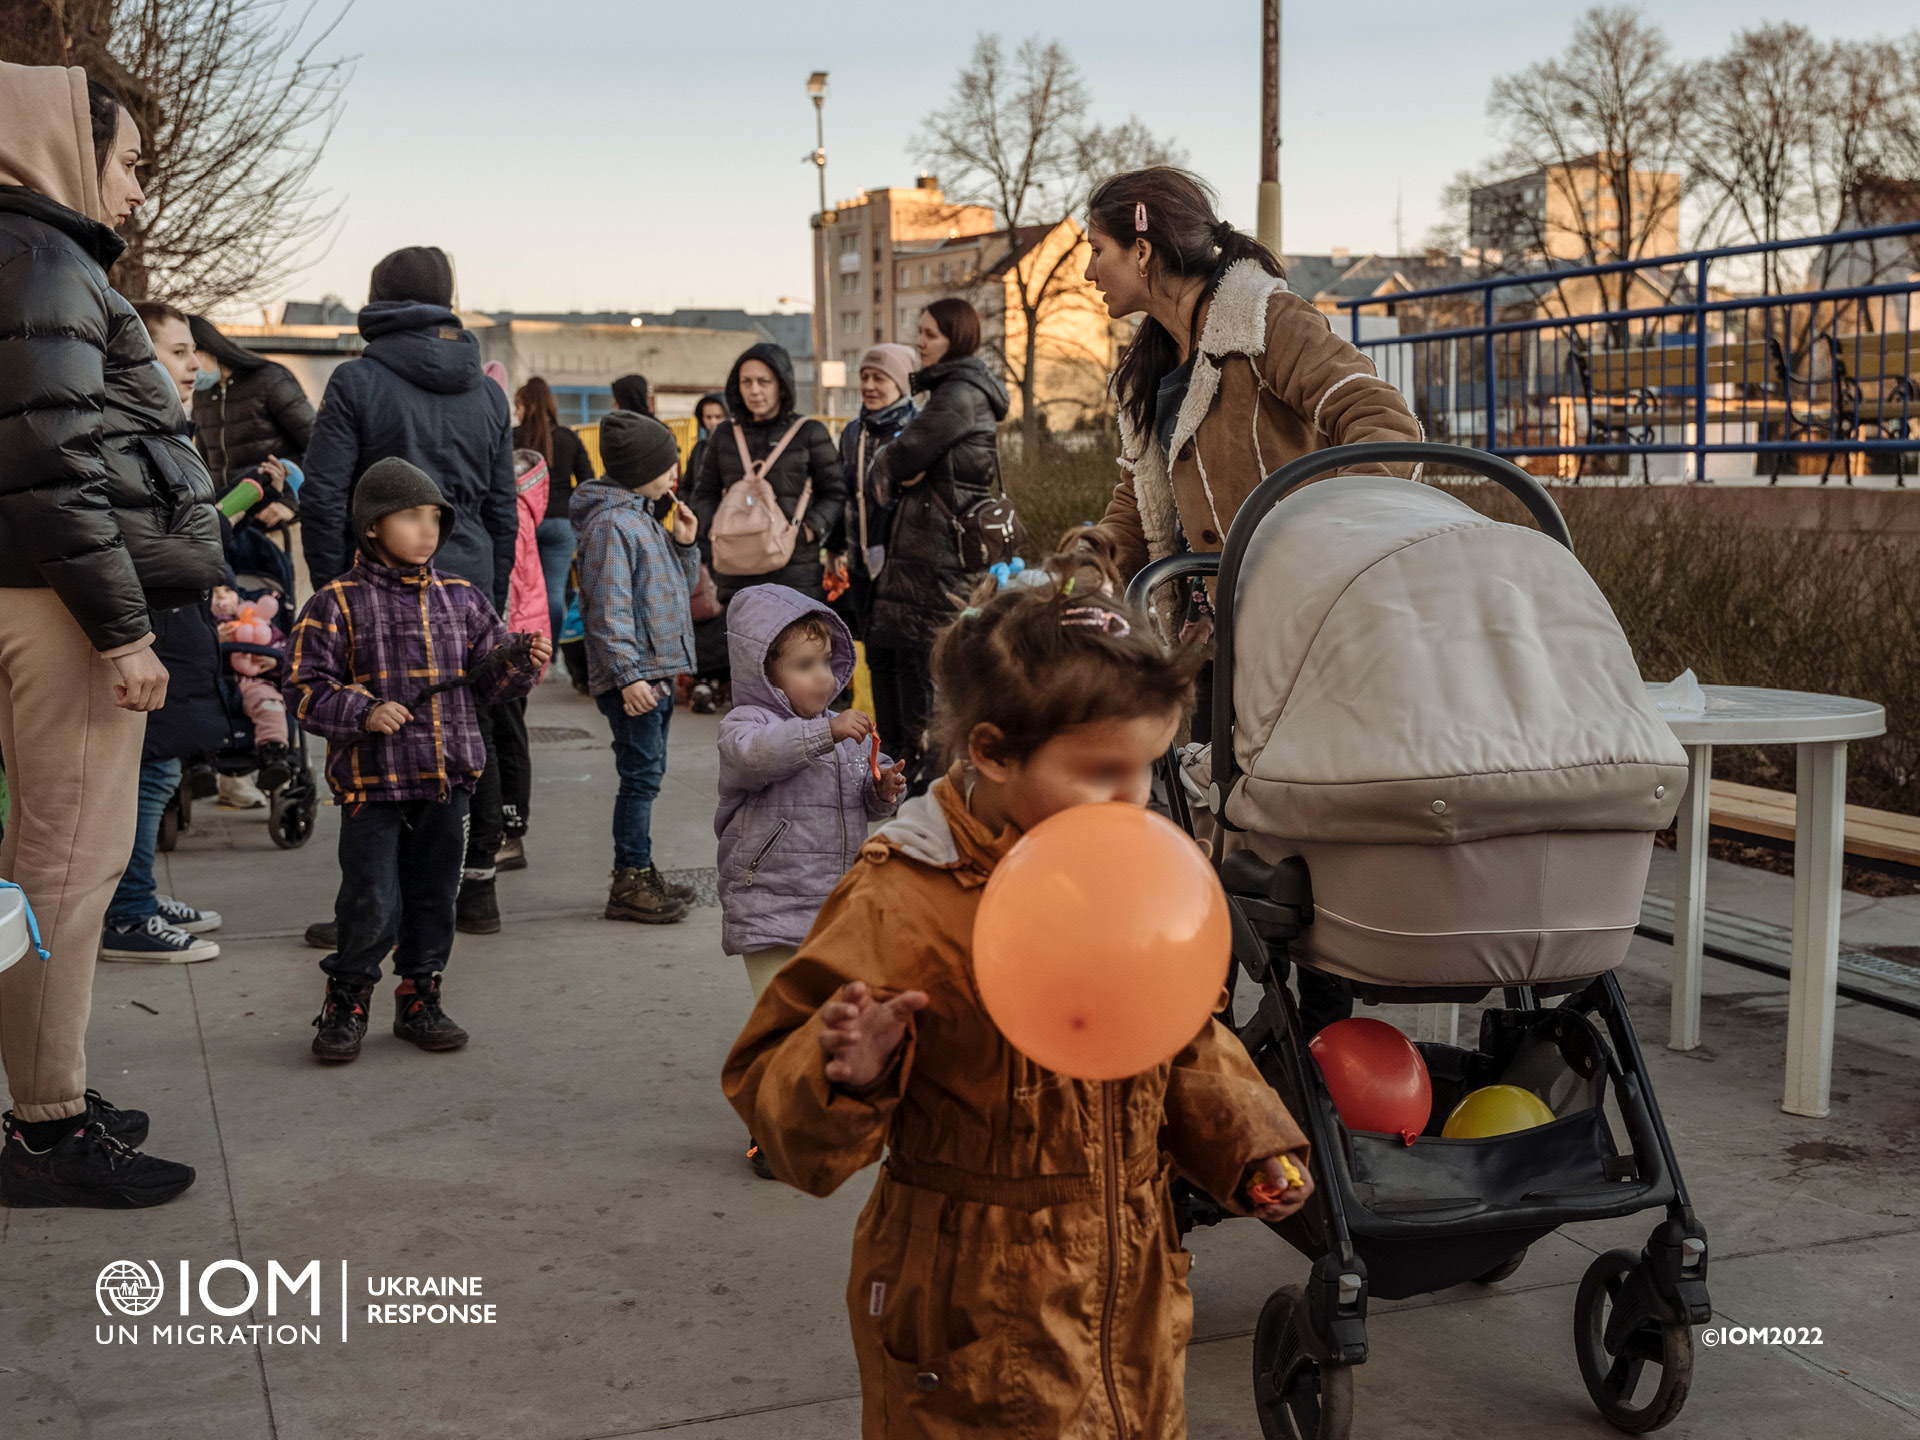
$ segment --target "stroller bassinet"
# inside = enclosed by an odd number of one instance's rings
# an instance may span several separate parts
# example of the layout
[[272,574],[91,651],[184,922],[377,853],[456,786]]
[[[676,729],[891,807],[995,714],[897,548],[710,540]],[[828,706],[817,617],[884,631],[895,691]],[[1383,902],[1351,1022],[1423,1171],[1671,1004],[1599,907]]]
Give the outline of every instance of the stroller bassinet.
[[[1406,1296],[1513,1273],[1532,1242],[1564,1223],[1667,1209],[1644,1252],[1612,1251],[1594,1263],[1576,1301],[1576,1348],[1584,1380],[1601,1412],[1623,1430],[1652,1430],[1679,1413],[1691,1367],[1691,1325],[1708,1319],[1705,1232],[1693,1215],[1612,968],[1626,957],[1655,832],[1671,821],[1686,782],[1685,755],[1652,705],[1610,606],[1573,556],[1565,525],[1544,489],[1510,463],[1478,450],[1409,443],[1346,447],[1310,455],[1267,478],[1241,508],[1220,555],[1180,555],[1144,570],[1129,592],[1140,602],[1169,579],[1218,572],[1211,745],[1169,755],[1164,778],[1173,816],[1212,846],[1235,919],[1234,969],[1263,987],[1258,1011],[1236,1031],[1312,1139],[1315,1195],[1279,1232],[1314,1263],[1311,1283],[1274,1292],[1255,1336],[1255,1399],[1266,1435],[1344,1436],[1351,1417],[1351,1368],[1366,1359],[1366,1298]],[[1414,1142],[1347,1129],[1327,1089],[1286,979],[1295,964],[1369,1002],[1505,1001],[1483,1013],[1476,1047],[1420,1043],[1436,1099],[1427,1131]],[[1496,522],[1430,486],[1353,472],[1298,490],[1329,471],[1395,462],[1433,463],[1498,481],[1525,502],[1545,534]],[[1533,1089],[1556,1118],[1533,1129],[1473,1140],[1443,1139],[1440,1125],[1461,1095],[1493,1082]],[[1184,1223],[1226,1218],[1205,1195],[1185,1194]],[[1627,1144],[1615,1143],[1609,1093]]]

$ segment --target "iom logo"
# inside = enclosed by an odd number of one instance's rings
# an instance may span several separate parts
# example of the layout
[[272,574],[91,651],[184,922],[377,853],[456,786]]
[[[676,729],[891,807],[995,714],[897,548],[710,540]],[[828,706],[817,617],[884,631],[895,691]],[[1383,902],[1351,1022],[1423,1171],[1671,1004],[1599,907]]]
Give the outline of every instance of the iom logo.
[[153,1312],[160,1304],[166,1290],[161,1268],[153,1261],[150,1275],[137,1261],[117,1260],[105,1266],[96,1279],[96,1298],[102,1313],[112,1316],[115,1311],[130,1317],[141,1317]]

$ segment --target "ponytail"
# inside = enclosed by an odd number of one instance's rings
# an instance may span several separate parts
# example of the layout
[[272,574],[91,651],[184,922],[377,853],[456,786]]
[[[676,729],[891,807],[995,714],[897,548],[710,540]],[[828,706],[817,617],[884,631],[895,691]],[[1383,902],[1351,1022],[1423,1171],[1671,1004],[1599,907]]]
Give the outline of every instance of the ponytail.
[[[1199,276],[1203,281],[1201,303],[1195,306],[1189,353],[1197,346],[1201,309],[1213,297],[1225,272],[1238,262],[1251,259],[1272,276],[1285,275],[1280,260],[1260,242],[1216,216],[1212,190],[1190,173],[1173,167],[1161,166],[1116,175],[1099,185],[1089,203],[1089,226],[1120,242],[1144,237],[1153,246],[1148,283]],[[1115,372],[1114,383],[1120,408],[1136,433],[1145,435],[1151,427],[1160,383],[1178,364],[1178,346],[1157,319],[1144,319]]]

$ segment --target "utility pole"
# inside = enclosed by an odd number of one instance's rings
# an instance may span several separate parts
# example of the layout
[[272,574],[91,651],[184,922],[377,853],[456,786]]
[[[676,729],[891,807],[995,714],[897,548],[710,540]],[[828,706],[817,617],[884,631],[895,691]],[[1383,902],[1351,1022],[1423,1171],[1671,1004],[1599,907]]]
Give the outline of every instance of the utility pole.
[[810,74],[806,87],[816,112],[816,147],[809,158],[816,167],[818,180],[818,208],[813,224],[818,233],[820,283],[818,293],[820,302],[815,308],[815,401],[829,418],[834,414],[834,394],[827,381],[832,341],[832,292],[835,276],[835,262],[830,250],[832,216],[828,213],[825,174],[827,158],[824,142],[823,104],[827,86],[827,72],[820,71]]
[[1257,239],[1276,255],[1281,254],[1282,234],[1282,201],[1279,165],[1281,138],[1280,104],[1281,0],[1262,0],[1263,19],[1261,121],[1261,177],[1258,194]]

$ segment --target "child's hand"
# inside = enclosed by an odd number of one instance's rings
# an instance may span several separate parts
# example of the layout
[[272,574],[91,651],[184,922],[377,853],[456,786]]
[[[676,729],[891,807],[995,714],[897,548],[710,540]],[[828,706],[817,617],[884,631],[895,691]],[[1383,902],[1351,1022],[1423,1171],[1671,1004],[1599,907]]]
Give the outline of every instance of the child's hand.
[[529,656],[534,668],[544,667],[552,657],[553,649],[552,643],[547,637],[536,633],[531,638],[529,648]]
[[623,708],[627,715],[637,717],[651,712],[658,706],[659,698],[653,681],[641,680],[632,683],[622,689]]
[[370,733],[393,734],[412,719],[409,709],[397,702],[387,701],[376,704],[368,714],[365,723],[365,727]]
[[216,628],[219,641],[223,643],[232,643],[240,625],[237,620],[219,622]]
[[692,545],[697,537],[698,529],[697,517],[688,505],[682,502],[677,502],[671,516],[671,534],[675,542],[682,546]]
[[828,1079],[840,1087],[857,1093],[874,1085],[886,1071],[903,1038],[910,1017],[929,1003],[926,993],[911,989],[886,1002],[876,1002],[863,982],[854,981],[844,986],[818,1011],[826,1028],[819,1040],[828,1059],[824,1070]]
[[1314,1189],[1313,1181],[1304,1167],[1294,1167],[1290,1161],[1283,1165],[1283,1157],[1274,1157],[1261,1162],[1254,1175],[1243,1187],[1254,1216],[1264,1221],[1277,1222],[1285,1219],[1300,1209]]
[[876,785],[876,792],[883,803],[894,804],[899,800],[907,788],[907,783],[904,776],[905,760],[901,759],[884,768]]
[[850,739],[864,742],[874,729],[874,721],[862,711],[851,708],[833,715],[830,722],[830,734],[836,742]]

